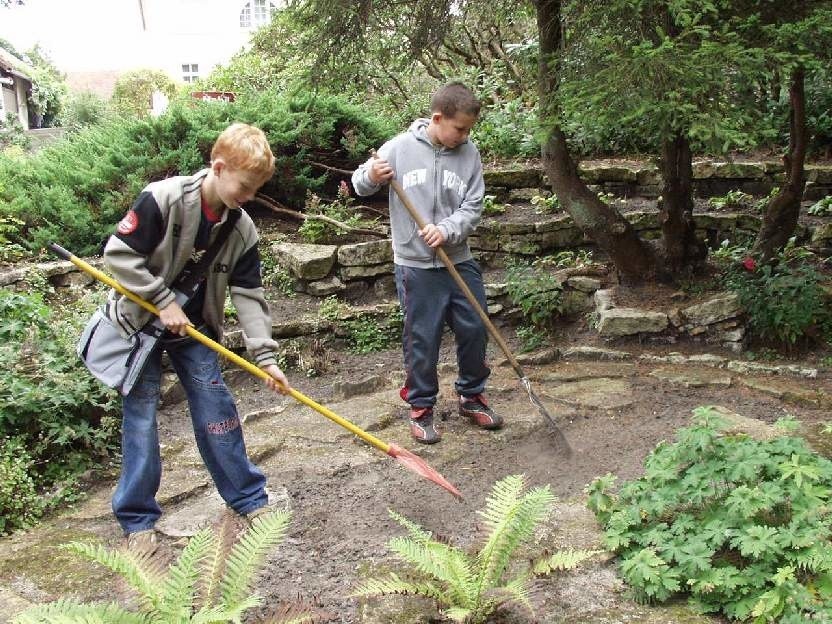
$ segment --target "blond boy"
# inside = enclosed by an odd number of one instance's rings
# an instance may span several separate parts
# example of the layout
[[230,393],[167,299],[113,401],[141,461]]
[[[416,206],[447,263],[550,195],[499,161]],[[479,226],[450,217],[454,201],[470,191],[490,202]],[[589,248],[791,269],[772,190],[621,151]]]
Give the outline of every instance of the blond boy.
[[[216,352],[186,336],[185,326],[191,324],[218,340],[222,339],[224,298],[229,291],[244,333],[245,345],[257,365],[271,376],[268,386],[283,393],[290,385],[276,362],[269,309],[263,295],[257,232],[251,219],[241,208],[274,173],[274,158],[262,130],[236,122],[220,134],[212,149],[210,167],[193,175],[168,178],[148,185],[119,223],[104,250],[104,260],[111,273],[122,285],[158,307],[166,332],[132,390],[123,399],[122,470],[112,502],[113,510],[133,550],[148,552],[156,548],[155,525],[162,512],[155,499],[162,476],[156,414],[160,394],[161,356],[164,349],[187,394],[194,433],[200,454],[223,500],[239,514],[251,518],[267,509],[266,478],[248,459],[235,403],[222,377]],[[204,253],[234,210],[240,214],[192,297],[180,305],[171,284]],[[149,312],[113,291],[108,299],[108,315],[125,336],[137,332],[149,322]]]

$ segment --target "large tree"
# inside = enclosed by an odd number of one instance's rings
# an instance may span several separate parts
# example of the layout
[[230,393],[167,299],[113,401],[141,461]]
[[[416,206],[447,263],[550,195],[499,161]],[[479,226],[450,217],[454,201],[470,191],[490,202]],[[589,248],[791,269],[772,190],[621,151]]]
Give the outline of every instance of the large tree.
[[744,89],[745,76],[759,74],[763,53],[758,47],[745,45],[739,34],[726,25],[731,2],[715,3],[696,0],[614,0],[607,2],[572,0],[565,4],[567,31],[562,70],[556,73],[561,82],[561,105],[573,125],[608,128],[620,127],[628,134],[640,133],[643,142],[657,158],[663,182],[658,214],[663,236],[656,249],[658,276],[672,279],[689,272],[705,259],[707,249],[696,237],[693,217],[692,153],[695,149],[713,153],[746,146],[754,116],[747,102],[739,101],[737,94]]
[[563,28],[560,0],[536,0],[539,43],[539,64],[538,83],[540,120],[545,133],[542,146],[542,165],[563,207],[573,218],[578,226],[593,239],[601,249],[607,252],[624,280],[635,281],[654,274],[656,266],[654,254],[619,212],[599,199],[578,176],[577,164],[570,154],[566,136],[562,129],[562,111],[559,91]]
[[762,227],[754,243],[754,251],[766,261],[786,244],[794,232],[798,221],[806,180],[804,166],[812,131],[807,124],[807,105],[805,83],[807,74],[821,74],[827,69],[832,56],[828,42],[832,39],[832,9],[828,1],[795,0],[772,3],[759,0],[746,7],[748,14],[740,26],[747,40],[758,42],[766,48],[768,65],[765,79],[777,96],[779,91],[785,92],[788,102],[788,148],[783,156],[784,180],[778,192],[767,204]]

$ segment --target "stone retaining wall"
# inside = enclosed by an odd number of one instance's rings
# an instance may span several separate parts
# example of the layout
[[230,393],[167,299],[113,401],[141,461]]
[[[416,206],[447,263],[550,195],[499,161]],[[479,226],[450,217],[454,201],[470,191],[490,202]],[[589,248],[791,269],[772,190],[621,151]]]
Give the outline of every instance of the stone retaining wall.
[[[268,250],[295,278],[295,289],[320,298],[336,294],[350,299],[372,292],[381,300],[395,300],[391,240],[379,240],[347,245],[275,244]],[[732,315],[718,314],[712,320],[689,308],[656,313],[644,313],[616,307],[611,299],[604,306],[596,303],[605,291],[594,294],[599,333],[607,339],[637,335],[670,342],[681,336],[717,343],[735,350],[741,348],[744,332],[738,320],[739,310],[731,303]],[[591,244],[568,215],[540,215],[534,222],[513,222],[486,217],[470,240],[476,258],[485,265],[503,266],[512,255],[531,258]],[[696,192],[702,195],[722,194],[736,188],[759,195],[767,193],[782,177],[779,163],[736,163],[700,162],[693,167]],[[601,165],[586,163],[581,165],[582,178],[606,192],[646,196],[658,195],[661,183],[656,167],[644,165]],[[754,238],[761,226],[761,217],[737,213],[694,214],[698,237],[714,248],[724,239]],[[18,267],[0,274],[0,287],[27,289],[26,278],[37,271],[55,287],[84,286],[94,281],[68,262],[52,262]],[[542,172],[533,168],[485,172],[488,192],[503,196],[502,200],[528,200],[533,193],[542,193],[545,186]],[[572,278],[564,282],[564,295],[573,313],[593,310],[593,294],[601,288],[601,282],[588,278]],[[832,253],[832,222],[808,228],[798,227],[797,238],[825,255]],[[317,318],[309,317],[274,324],[275,337],[290,337],[328,331]],[[832,167],[808,166],[806,199],[832,194]],[[646,240],[661,237],[656,211],[632,211],[624,215]],[[490,314],[516,314],[507,298],[505,284],[487,284]],[[369,309],[363,313],[389,314],[388,304],[381,304],[376,311]],[[719,308],[726,301],[708,303]],[[100,266],[101,260],[91,260],[92,264]]]
[[[752,195],[765,196],[775,187],[781,185],[784,179],[782,163],[775,161],[753,162],[723,162],[702,160],[693,163],[693,185],[695,196],[708,197],[722,195],[731,190],[741,190]],[[628,163],[612,165],[586,161],[579,164],[579,173],[584,181],[600,190],[622,196],[658,197],[661,193],[662,179],[656,166],[645,163]],[[524,196],[518,189],[530,189],[538,194],[550,188],[541,169],[515,169],[485,171],[485,181],[490,193],[497,195],[498,201],[510,201],[512,197]],[[804,196],[805,200],[816,201],[832,193],[832,165],[806,165],[807,182]]]

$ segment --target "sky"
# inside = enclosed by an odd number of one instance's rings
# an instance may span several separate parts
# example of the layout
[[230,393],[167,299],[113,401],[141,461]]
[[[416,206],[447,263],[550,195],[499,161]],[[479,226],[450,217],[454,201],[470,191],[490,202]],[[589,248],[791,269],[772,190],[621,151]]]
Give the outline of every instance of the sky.
[[59,70],[66,72],[110,69],[114,70],[129,69],[140,64],[142,49],[142,28],[138,0],[25,0],[25,4],[5,9],[0,7],[0,38],[7,39],[20,53],[28,50],[38,42]]

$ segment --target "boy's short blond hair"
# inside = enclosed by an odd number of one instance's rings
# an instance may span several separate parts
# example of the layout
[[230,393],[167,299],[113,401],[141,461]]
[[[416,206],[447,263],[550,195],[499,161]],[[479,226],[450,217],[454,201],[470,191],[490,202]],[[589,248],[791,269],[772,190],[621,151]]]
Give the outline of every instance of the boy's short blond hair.
[[244,123],[234,123],[223,131],[216,140],[212,149],[211,156],[212,161],[221,157],[230,168],[252,171],[259,174],[271,176],[275,168],[275,160],[264,132],[258,128]]

